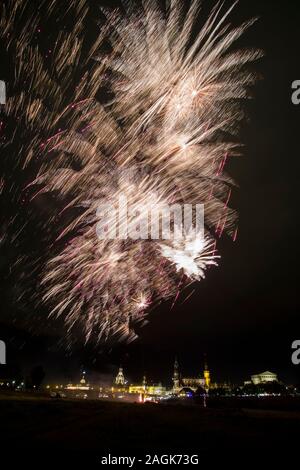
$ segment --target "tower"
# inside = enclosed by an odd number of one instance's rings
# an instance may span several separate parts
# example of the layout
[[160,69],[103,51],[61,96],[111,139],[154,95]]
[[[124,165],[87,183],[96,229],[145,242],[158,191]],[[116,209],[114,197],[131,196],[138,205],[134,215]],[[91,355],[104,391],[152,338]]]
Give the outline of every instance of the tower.
[[179,365],[176,357],[175,359],[174,366],[173,379],[172,377],[173,383],[173,392],[177,392],[179,388]]
[[121,367],[119,367],[119,370],[115,380],[115,384],[118,385],[124,386],[125,384],[125,380],[123,372],[123,368]]
[[144,391],[146,391],[147,384],[147,380],[145,374],[143,377],[143,382],[142,383]]
[[208,368],[206,357],[206,355],[205,354],[204,363],[204,375],[205,385],[205,389],[208,390],[210,386],[210,372]]
[[80,384],[85,385],[86,383],[86,372],[84,369],[82,372],[81,381],[80,379]]

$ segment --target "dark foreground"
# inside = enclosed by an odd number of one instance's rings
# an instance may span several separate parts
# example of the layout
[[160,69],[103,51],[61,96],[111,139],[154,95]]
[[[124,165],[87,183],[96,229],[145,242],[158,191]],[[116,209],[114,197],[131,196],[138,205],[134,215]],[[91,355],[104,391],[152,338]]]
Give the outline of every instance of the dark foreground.
[[[263,410],[238,408],[206,409],[196,406],[114,403],[97,401],[65,400],[53,400],[46,398],[22,398],[0,397],[0,437],[1,441],[0,458],[6,453],[10,456],[11,463],[18,461],[31,464],[31,468],[43,467],[44,463],[83,462],[103,467],[100,463],[101,457],[109,454],[127,456],[143,456],[147,454],[198,454],[200,462],[213,462],[222,460],[226,466],[236,461],[242,467],[247,463],[255,466],[257,461],[267,463],[281,460],[285,463],[297,463],[296,457],[300,441],[300,411]],[[142,466],[137,462],[134,469]]]

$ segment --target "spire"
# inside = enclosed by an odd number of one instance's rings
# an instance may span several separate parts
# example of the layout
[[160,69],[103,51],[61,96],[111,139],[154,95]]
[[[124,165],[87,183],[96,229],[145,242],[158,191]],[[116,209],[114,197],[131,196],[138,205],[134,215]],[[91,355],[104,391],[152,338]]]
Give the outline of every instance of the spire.
[[175,357],[174,366],[174,373],[173,378],[179,378],[179,364],[177,358],[178,357]]
[[204,355],[204,369],[205,371],[208,370],[207,360],[207,356],[205,352]]
[[80,382],[81,384],[85,384],[86,382],[86,372],[84,369],[82,372],[82,376]]
[[208,368],[206,352],[204,355],[204,372],[205,388],[208,392],[208,390],[210,386],[211,379],[210,378],[210,372]]
[[123,369],[120,365],[118,373],[115,380],[116,385],[125,385],[125,380],[123,372]]
[[174,366],[173,379],[172,377],[173,383],[173,391],[176,392],[179,388],[179,366],[178,362],[177,357],[175,357]]

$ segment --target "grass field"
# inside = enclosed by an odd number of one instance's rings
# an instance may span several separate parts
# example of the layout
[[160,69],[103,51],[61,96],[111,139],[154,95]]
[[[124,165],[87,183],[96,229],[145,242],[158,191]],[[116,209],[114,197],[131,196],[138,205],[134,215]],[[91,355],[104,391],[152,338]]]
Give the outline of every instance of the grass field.
[[92,400],[53,400],[43,397],[11,397],[2,395],[0,398],[1,440],[0,458],[3,452],[9,453],[12,459],[29,460],[40,465],[45,461],[56,461],[61,458],[71,462],[78,459],[96,463],[101,457],[109,452],[115,455],[133,455],[175,453],[195,453],[204,459],[222,458],[231,460],[235,458],[257,459],[260,454],[268,459],[273,456],[285,459],[297,449],[300,435],[300,411],[261,410],[255,409],[233,408],[204,409],[198,406],[193,406],[117,403]]

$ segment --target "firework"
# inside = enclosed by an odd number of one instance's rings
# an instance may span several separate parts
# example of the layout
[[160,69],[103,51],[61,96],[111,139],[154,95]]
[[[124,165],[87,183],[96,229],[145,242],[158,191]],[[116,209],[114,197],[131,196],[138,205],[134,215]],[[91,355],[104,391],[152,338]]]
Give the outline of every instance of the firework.
[[[228,207],[233,180],[224,173],[225,159],[240,152],[235,136],[242,116],[240,105],[255,78],[244,66],[260,56],[258,51],[227,52],[253,20],[236,28],[230,28],[227,22],[232,8],[225,12],[219,2],[199,30],[200,2],[195,0],[186,9],[182,0],[170,0],[163,11],[156,2],[145,0],[141,7],[125,0],[121,10],[101,10],[101,20],[93,42],[88,37],[88,23],[95,24],[86,1],[69,2],[69,8],[62,12],[58,1],[43,2],[37,12],[30,13],[30,2],[18,0],[8,3],[1,16],[1,37],[15,61],[14,80],[8,91],[5,121],[5,138],[1,144],[6,156],[1,187],[2,195],[9,194],[12,215],[5,215],[5,240],[14,240],[21,255],[11,264],[13,273],[25,272],[39,280],[39,287],[32,292],[31,301],[47,304],[50,318],[64,318],[68,338],[83,332],[86,340],[103,340],[113,337],[130,341],[136,337],[135,324],[143,325],[150,310],[162,300],[177,297],[179,288],[202,278],[208,265],[216,264],[216,241],[224,232],[236,238],[236,213]],[[137,239],[122,237],[100,239],[97,235],[97,210],[101,201],[115,202],[125,195],[131,207],[148,207],[160,217],[161,208],[174,204],[205,204],[205,229],[203,234],[186,232],[181,240]],[[67,23],[69,27],[49,38],[41,38],[43,19]],[[27,253],[23,244],[33,226],[40,237],[39,251]],[[30,297],[26,275],[22,273],[19,300]],[[28,20],[20,30],[19,20],[26,12]],[[138,223],[144,222],[145,214],[139,214]],[[23,215],[15,208],[24,207]]]

